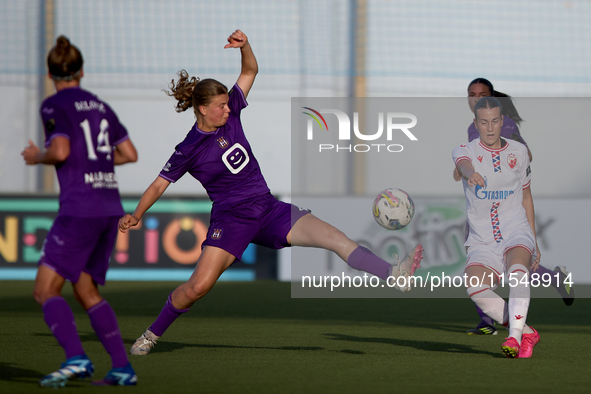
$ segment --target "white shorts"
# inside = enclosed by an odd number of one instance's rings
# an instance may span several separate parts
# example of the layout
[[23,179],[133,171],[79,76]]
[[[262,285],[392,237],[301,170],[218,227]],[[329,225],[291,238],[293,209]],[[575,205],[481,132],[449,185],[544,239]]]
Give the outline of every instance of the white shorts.
[[536,257],[535,239],[531,230],[527,232],[517,231],[508,235],[504,234],[504,238],[500,243],[488,244],[478,244],[469,247],[467,257],[466,268],[473,266],[482,266],[491,269],[499,278],[506,270],[506,254],[509,250],[517,247],[521,247],[525,249],[530,253],[532,260]]

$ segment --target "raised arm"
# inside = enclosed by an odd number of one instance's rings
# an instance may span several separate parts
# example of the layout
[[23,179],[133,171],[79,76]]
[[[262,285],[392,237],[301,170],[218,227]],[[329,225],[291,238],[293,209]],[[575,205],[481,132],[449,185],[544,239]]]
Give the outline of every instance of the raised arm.
[[124,233],[131,227],[136,226],[145,213],[161,196],[170,184],[171,182],[159,176],[156,179],[143,194],[133,214],[126,214],[119,222],[119,230]]
[[228,37],[228,44],[223,48],[240,48],[241,52],[241,72],[236,82],[243,92],[246,99],[258,72],[258,65],[255,57],[246,35],[241,30],[237,30]]
[[45,150],[42,150],[34,144],[32,140],[28,140],[29,144],[21,153],[27,165],[44,164],[56,164],[64,161],[70,156],[70,142],[68,138],[60,136],[57,136],[51,140],[49,147]]

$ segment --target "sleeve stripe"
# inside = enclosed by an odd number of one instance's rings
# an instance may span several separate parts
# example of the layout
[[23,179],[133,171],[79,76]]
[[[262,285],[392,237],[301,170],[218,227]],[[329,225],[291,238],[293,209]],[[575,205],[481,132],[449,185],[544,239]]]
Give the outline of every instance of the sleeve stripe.
[[175,183],[175,180],[172,179],[167,177],[162,174],[159,174],[159,176],[168,181],[172,183]]
[[530,181],[526,183],[526,184],[522,186],[522,189],[526,189],[530,187],[531,185],[531,179]]
[[124,142],[124,141],[129,139],[129,136],[127,135],[125,136],[119,140],[114,143],[113,145],[116,146],[123,142]]
[[462,156],[458,157],[455,161],[456,166],[460,161],[465,160],[469,160],[467,161],[471,162],[471,159],[469,157],[465,156]]
[[62,133],[54,133],[56,134],[52,134],[48,140],[44,143],[44,147],[47,148],[51,145],[51,141],[55,138],[58,137],[63,137],[68,139],[69,140],[70,140],[70,136],[68,134]]

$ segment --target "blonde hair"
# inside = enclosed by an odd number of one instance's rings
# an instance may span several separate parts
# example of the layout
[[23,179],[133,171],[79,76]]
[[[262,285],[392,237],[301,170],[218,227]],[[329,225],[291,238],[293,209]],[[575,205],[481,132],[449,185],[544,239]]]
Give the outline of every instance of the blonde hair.
[[177,102],[175,110],[180,113],[185,111],[193,106],[195,115],[198,117],[200,114],[198,110],[199,106],[207,106],[216,96],[229,93],[227,87],[218,81],[213,79],[207,79],[201,80],[195,77],[190,77],[185,69],[178,71],[178,79],[175,84],[174,78],[169,85],[170,91],[165,91],[166,94],[175,98]]

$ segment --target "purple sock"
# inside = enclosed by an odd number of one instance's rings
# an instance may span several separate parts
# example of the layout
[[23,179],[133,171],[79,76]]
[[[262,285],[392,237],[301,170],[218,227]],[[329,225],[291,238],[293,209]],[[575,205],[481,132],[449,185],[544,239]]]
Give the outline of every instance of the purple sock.
[[551,285],[555,288],[562,287],[556,285],[559,284],[554,276],[556,275],[556,272],[544,267],[540,265],[539,265],[536,271],[535,272],[530,270],[530,273],[536,273],[540,275],[539,277],[540,281],[542,279],[542,275],[547,273],[552,279],[551,281]]
[[112,368],[121,368],[128,364],[128,359],[115,314],[113,310],[106,300],[103,300],[86,311],[90,319],[91,325],[96,333],[105,349],[111,357],[112,363]]
[[489,325],[494,326],[494,320],[491,318],[486,314],[476,305],[477,312],[479,313],[481,320],[481,321],[478,325],[478,327],[483,327],[481,326]]
[[171,292],[165,305],[156,320],[151,326],[150,329],[155,335],[160,336],[164,333],[173,322],[182,314],[188,311],[191,308],[183,309],[178,309],[173,306],[171,298]]
[[390,271],[392,267],[392,265],[375,255],[368,249],[359,245],[349,256],[346,263],[353,268],[370,273],[382,279],[387,280]]
[[55,296],[46,300],[42,306],[45,321],[56,338],[64,350],[66,355],[66,359],[85,354],[78,333],[73,313],[70,307],[63,297],[59,296]]

